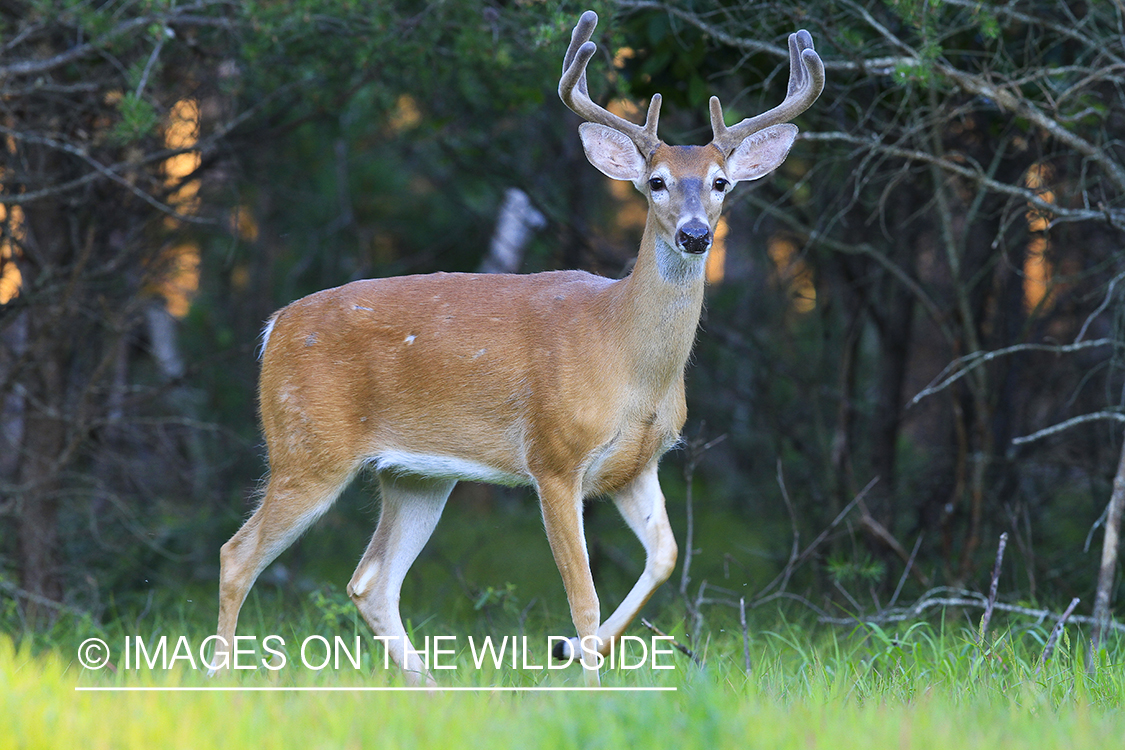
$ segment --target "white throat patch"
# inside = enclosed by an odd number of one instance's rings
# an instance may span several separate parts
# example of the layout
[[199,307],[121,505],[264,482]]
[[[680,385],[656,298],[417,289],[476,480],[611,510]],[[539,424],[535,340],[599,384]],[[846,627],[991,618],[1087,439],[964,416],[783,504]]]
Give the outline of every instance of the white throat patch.
[[655,244],[657,268],[662,279],[670,283],[680,285],[687,285],[703,277],[708,253],[696,254],[685,253],[666,242],[663,238],[658,236]]

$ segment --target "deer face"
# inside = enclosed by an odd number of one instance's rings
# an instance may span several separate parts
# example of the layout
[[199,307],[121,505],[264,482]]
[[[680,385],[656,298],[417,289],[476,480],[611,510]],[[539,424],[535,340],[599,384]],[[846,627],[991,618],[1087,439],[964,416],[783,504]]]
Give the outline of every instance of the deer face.
[[617,130],[599,124],[584,123],[579,130],[587,157],[594,166],[611,178],[630,181],[648,199],[650,224],[664,244],[686,256],[702,256],[710,249],[725,196],[737,182],[757,179],[774,170],[785,158],[797,133],[796,127],[789,125],[775,125],[752,135],[741,141],[728,156],[714,143],[704,146],[671,146],[660,142],[646,159],[631,138]]
[[716,148],[691,146],[673,147],[662,144],[652,156],[646,178],[633,182],[647,198],[660,238],[683,254],[702,255],[710,249],[724,199],[732,184],[725,168],[725,160]]

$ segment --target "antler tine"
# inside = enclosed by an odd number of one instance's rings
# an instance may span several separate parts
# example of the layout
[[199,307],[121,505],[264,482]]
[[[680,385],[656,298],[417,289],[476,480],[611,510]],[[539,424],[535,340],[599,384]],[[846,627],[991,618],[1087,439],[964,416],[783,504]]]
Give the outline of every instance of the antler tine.
[[801,60],[801,55],[805,49],[813,49],[813,41],[811,35],[803,28],[794,33],[789,35],[788,40],[790,59],[790,76],[787,88],[787,99],[797,93],[802,87],[806,86],[810,77],[808,70]]
[[559,85],[559,96],[570,109],[587,121],[609,127],[628,136],[646,157],[660,144],[657,131],[661,98],[659,94],[652,96],[644,127],[628,121],[593,103],[589,96],[586,79],[586,67],[596,50],[596,45],[590,40],[598,19],[594,11],[585,11],[573,30],[570,44],[564,57],[563,70]]
[[717,97],[711,97],[709,104],[713,134],[713,144],[727,155],[749,136],[772,125],[789,121],[810,107],[823,90],[825,77],[823,63],[814,48],[811,35],[803,29],[789,36],[790,72],[786,99],[779,105],[768,111],[747,119],[729,128],[724,124],[721,105]]

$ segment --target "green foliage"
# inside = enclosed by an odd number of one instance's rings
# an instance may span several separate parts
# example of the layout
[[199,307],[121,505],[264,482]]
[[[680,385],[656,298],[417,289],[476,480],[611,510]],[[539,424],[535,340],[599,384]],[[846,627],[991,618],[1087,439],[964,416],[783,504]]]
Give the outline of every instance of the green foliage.
[[993,40],[999,39],[1002,31],[999,21],[995,15],[989,9],[987,5],[981,4],[978,11],[978,17],[979,27],[982,34],[986,39]]
[[357,618],[357,611],[354,604],[346,594],[329,583],[316,589],[309,594],[308,599],[318,616],[320,628],[326,629],[333,632],[342,630],[346,624],[350,630]]
[[[542,5],[516,6],[501,13],[469,3],[437,3],[420,14],[414,4],[305,2],[295,9],[270,3],[244,5],[242,12],[249,32],[240,37],[239,95],[248,102],[271,101],[267,113],[279,128],[293,127],[291,135],[254,163],[253,172],[268,185],[269,212],[258,217],[286,239],[274,293],[277,304],[350,278],[408,271],[473,270],[484,254],[500,197],[508,186],[529,188],[547,172],[542,159],[555,155],[548,145],[561,124],[556,116],[534,122],[550,91],[544,82],[558,68],[558,46],[569,32],[564,15]],[[551,188],[536,198],[541,206],[556,199]],[[306,165],[301,171],[288,168],[291,162]],[[317,252],[326,243],[332,251]]]
[[148,136],[154,133],[160,121],[160,117],[151,103],[142,96],[138,96],[133,92],[126,92],[118,104],[119,121],[111,132],[111,138],[118,143],[128,143]]
[[485,587],[477,596],[473,604],[474,611],[494,607],[498,607],[507,614],[512,615],[517,614],[519,610],[519,599],[516,593],[516,585],[508,581],[501,589],[490,586]]
[[916,84],[924,88],[935,85],[936,81],[935,76],[934,64],[942,52],[941,46],[932,41],[928,41],[919,50],[920,54],[909,61],[896,63],[894,75],[899,82],[905,84]]
[[56,18],[66,24],[73,25],[87,38],[96,38],[108,32],[114,25],[115,15],[107,9],[81,0],[34,0],[30,5],[31,16],[46,19]]
[[940,0],[892,0],[889,4],[897,13],[902,20],[920,29],[924,28],[928,24],[933,23],[933,19],[940,15],[943,4]]
[[843,585],[854,583],[865,585],[878,585],[883,581],[886,575],[886,565],[883,561],[873,559],[869,554],[865,553],[857,558],[835,556],[828,559],[826,563],[829,574],[833,580]]

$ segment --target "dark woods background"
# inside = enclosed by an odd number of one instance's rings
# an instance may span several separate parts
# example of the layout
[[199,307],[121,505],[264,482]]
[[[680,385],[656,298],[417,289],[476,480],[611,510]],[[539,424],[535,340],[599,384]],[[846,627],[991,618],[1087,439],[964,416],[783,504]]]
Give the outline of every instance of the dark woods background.
[[[724,439],[705,452],[684,450],[665,458],[666,496],[684,550],[686,475],[693,489],[693,578],[749,598],[785,566],[797,531],[804,545],[848,510],[788,585],[810,603],[853,611],[886,603],[908,569],[904,598],[938,585],[985,587],[998,534],[1010,533],[1004,595],[1053,606],[1077,595],[1092,606],[1106,509],[1121,452],[1125,399],[1121,273],[1125,273],[1125,11],[1120,2],[820,1],[667,4],[629,0],[590,3],[602,16],[589,80],[596,97],[626,112],[658,90],[666,97],[661,135],[674,144],[709,141],[706,98],[718,93],[732,121],[779,103],[787,81],[785,34],[807,27],[828,69],[825,94],[798,122],[803,135],[779,173],[730,197],[689,383],[688,444]],[[582,6],[555,2],[117,2],[0,0],[0,601],[6,628],[22,629],[65,609],[111,619],[160,591],[211,603],[220,547],[250,509],[264,466],[255,417],[256,337],[270,312],[301,295],[356,278],[481,267],[507,190],[519,187],[546,220],[527,245],[519,271],[580,267],[615,277],[626,273],[643,224],[644,203],[630,186],[612,186],[584,160],[573,117],[555,95],[564,47]],[[476,606],[506,597],[527,608],[540,596],[565,621],[565,603],[529,496],[462,486],[422,561],[447,576],[428,590]],[[375,523],[370,488],[361,483],[262,582],[298,592],[345,581]],[[588,523],[597,578],[626,581],[638,572],[642,553],[610,509],[594,505]],[[1036,432],[1085,415],[1090,419],[1045,435]]]

